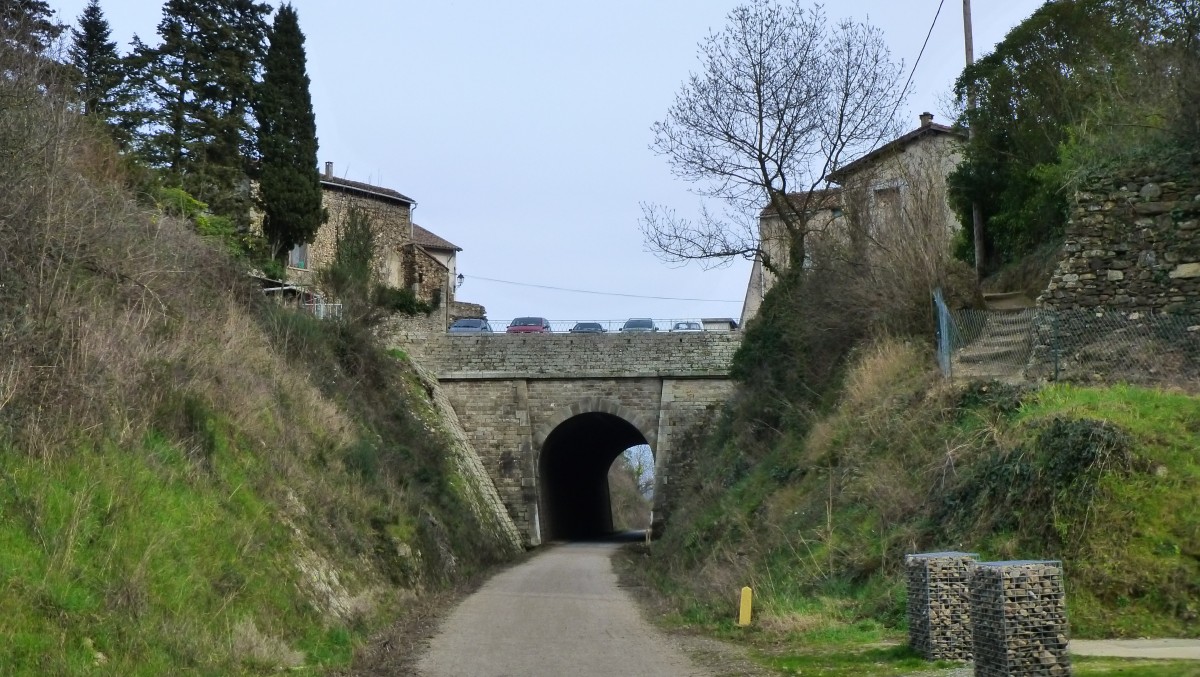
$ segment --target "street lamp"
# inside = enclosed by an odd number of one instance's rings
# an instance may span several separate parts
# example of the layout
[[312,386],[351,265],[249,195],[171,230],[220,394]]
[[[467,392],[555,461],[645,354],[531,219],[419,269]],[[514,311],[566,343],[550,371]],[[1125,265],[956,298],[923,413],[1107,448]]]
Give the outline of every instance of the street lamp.
[[465,280],[464,274],[458,273],[456,280],[457,281],[456,288],[461,288]]

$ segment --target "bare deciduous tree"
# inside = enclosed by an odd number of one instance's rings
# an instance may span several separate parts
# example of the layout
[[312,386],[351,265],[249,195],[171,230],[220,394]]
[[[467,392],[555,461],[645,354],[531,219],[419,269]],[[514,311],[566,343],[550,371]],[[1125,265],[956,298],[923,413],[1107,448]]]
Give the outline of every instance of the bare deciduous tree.
[[681,219],[670,207],[643,203],[642,229],[650,248],[666,261],[724,262],[736,257],[761,258],[766,268],[776,274],[789,262],[775,261],[760,243],[757,217],[765,204],[781,215],[788,259],[798,263],[804,260],[805,235],[816,226],[807,219],[810,196],[839,165],[871,149],[895,133],[902,66],[894,62],[879,30],[863,22],[848,20],[831,23],[820,6],[806,7],[798,0],[753,0],[728,14],[728,25],[720,32],[711,33],[698,46],[702,69],[688,77],[663,121],[654,124],[653,150],[666,157],[675,175],[695,184],[694,193],[724,202],[721,216],[703,208],[697,220]]

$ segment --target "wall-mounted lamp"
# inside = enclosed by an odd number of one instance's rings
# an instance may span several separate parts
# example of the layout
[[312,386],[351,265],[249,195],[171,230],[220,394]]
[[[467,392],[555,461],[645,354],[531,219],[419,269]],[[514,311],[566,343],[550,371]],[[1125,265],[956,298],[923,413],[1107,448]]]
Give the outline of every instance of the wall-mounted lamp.
[[459,273],[457,276],[456,280],[457,280],[456,288],[460,288],[463,284],[465,280],[465,278],[463,274]]

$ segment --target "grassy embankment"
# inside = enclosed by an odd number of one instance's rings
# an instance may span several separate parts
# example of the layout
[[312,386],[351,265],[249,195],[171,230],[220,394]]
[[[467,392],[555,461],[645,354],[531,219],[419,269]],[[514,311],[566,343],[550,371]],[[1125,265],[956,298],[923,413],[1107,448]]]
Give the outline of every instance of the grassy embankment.
[[268,304],[221,242],[201,238],[194,227],[126,194],[121,159],[77,113],[38,78],[9,70],[0,86],[0,356],[0,625],[0,675],[264,674],[286,667],[311,672],[348,663],[356,646],[424,591],[452,584],[513,555],[516,548],[467,475],[419,377],[402,357],[385,354],[362,328],[331,323]]
[[[669,622],[752,639],[773,667],[811,674],[900,674],[923,663],[901,648],[877,648],[880,643],[903,642],[905,600],[900,570],[904,553],[949,549],[976,551],[985,559],[1062,559],[1074,637],[1200,636],[1200,397],[1122,386],[1106,388],[1060,385],[1025,392],[997,385],[955,389],[942,383],[923,347],[889,341],[861,350],[852,361],[834,404],[802,431],[781,431],[763,438],[731,414],[711,431],[689,482],[693,499],[676,514],[649,557],[649,581],[678,602]],[[757,619],[749,630],[733,628],[735,593],[744,584],[756,589]],[[1128,674],[1185,674],[1198,666],[1136,664]],[[1084,660],[1079,674],[1108,670],[1119,662]]]

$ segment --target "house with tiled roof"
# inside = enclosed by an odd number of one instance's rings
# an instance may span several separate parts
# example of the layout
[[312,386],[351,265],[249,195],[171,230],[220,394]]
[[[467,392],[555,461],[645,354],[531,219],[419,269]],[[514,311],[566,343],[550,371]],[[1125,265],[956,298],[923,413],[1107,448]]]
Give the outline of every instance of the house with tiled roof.
[[[948,239],[960,227],[947,199],[947,178],[957,165],[965,135],[953,127],[934,123],[932,113],[921,113],[919,126],[855,160],[839,167],[827,175],[827,188],[787,196],[790,203],[802,206],[811,223],[817,224],[813,230],[823,236],[848,236],[850,227],[858,229],[863,242],[878,242],[907,229],[900,237],[936,235]],[[766,206],[759,216],[760,250],[776,262],[787,262],[789,242],[783,233],[782,220],[773,206]],[[743,304],[742,325],[756,315],[763,297],[776,280],[756,257]]]
[[[764,265],[763,258],[769,258],[773,262],[781,265],[788,260],[789,246],[782,219],[775,206],[769,205],[761,210],[759,216],[759,255],[755,257],[743,304],[740,324],[744,327],[746,322],[756,315],[766,292],[775,284],[775,274]],[[843,221],[843,213],[840,188],[832,187],[803,193],[789,193],[785,197],[794,211],[804,211],[811,228],[816,231],[840,227]]]
[[376,258],[374,265],[379,282],[392,287],[412,289],[419,299],[432,302],[445,309],[454,306],[457,271],[456,257],[461,247],[412,222],[413,199],[393,189],[334,176],[333,162],[327,162],[320,178],[323,205],[329,217],[315,235],[313,242],[295,247],[288,256],[289,278],[299,284],[315,285],[316,272],[331,265],[334,260],[338,235],[353,208],[361,210],[370,220],[375,237]]

